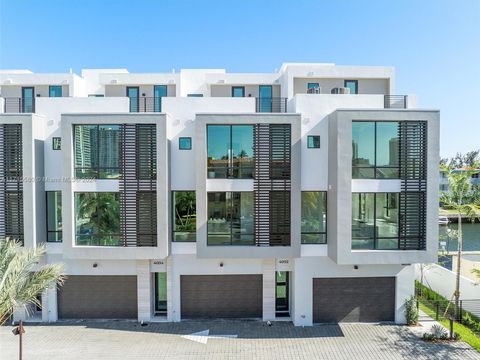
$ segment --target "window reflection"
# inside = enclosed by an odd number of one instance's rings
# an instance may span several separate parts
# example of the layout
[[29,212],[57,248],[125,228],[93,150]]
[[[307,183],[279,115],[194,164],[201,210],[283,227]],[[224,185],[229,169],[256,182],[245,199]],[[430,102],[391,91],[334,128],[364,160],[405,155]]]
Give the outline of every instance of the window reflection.
[[208,234],[207,245],[254,245],[253,192],[212,192],[208,194]]
[[76,240],[76,245],[99,246],[121,246],[120,227],[120,218],[119,193],[105,192],[87,192],[85,193],[75,193],[75,218]]
[[399,178],[399,151],[400,147],[398,134],[399,126],[399,122],[375,122],[353,121],[352,124],[352,178],[356,179],[395,178]]
[[74,125],[74,132],[75,170],[75,177],[81,178],[118,179],[120,172],[120,139],[121,125]]
[[253,133],[253,125],[208,125],[207,128],[208,178],[252,178],[254,166]]
[[174,191],[172,197],[173,207],[173,212],[172,216],[174,220],[173,229],[173,241],[178,242],[196,242],[196,200],[194,191]]
[[398,193],[352,193],[352,249],[398,249],[398,221],[399,217],[398,206]]
[[327,240],[326,238],[327,214],[327,193],[318,191],[306,191],[302,193],[301,224],[301,242],[305,244],[325,244]]

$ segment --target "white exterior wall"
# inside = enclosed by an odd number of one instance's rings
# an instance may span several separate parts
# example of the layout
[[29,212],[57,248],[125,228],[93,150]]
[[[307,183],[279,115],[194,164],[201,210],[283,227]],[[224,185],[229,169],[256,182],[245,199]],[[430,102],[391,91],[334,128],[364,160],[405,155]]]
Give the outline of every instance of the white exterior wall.
[[[337,250],[330,224],[327,245],[300,245],[300,252],[293,257],[270,255],[255,259],[242,255],[221,254],[216,258],[199,258],[196,243],[171,243],[169,193],[173,190],[195,190],[198,186],[196,165],[199,146],[196,142],[196,116],[254,114],[259,85],[273,85],[273,97],[288,97],[288,113],[297,113],[300,123],[300,159],[293,165],[300,168],[299,187],[302,191],[332,191],[332,184],[329,180],[329,169],[334,155],[331,151],[331,116],[338,109],[355,109],[359,114],[370,109],[384,109],[384,94],[394,94],[394,71],[391,67],[337,66],[330,64],[284,64],[278,72],[270,73],[229,74],[223,69],[185,69],[177,73],[131,74],[125,69],[87,69],[82,71],[82,78],[72,74],[36,74],[25,72],[0,72],[0,94],[4,96],[21,97],[21,86],[34,86],[41,96],[35,98],[37,115],[15,115],[27,119],[32,126],[32,133],[44,142],[45,164],[31,166],[33,174],[44,173],[53,180],[45,183],[45,190],[63,190],[64,202],[64,243],[48,243],[45,263],[64,262],[67,275],[137,275],[138,320],[143,321],[158,320],[153,314],[153,272],[167,272],[167,321],[181,321],[180,275],[258,274],[263,276],[263,320],[275,320],[275,271],[290,271],[290,316],[295,325],[312,325],[312,279],[318,277],[337,277],[394,276],[396,280],[395,321],[403,323],[403,301],[413,293],[413,271],[411,266],[405,266],[421,259],[415,254],[393,252],[385,257],[372,257],[356,271],[351,264],[338,265],[329,253]],[[122,123],[123,116],[139,119],[154,116],[164,119],[166,141],[159,139],[168,154],[168,159],[159,169],[167,169],[158,206],[163,206],[163,212],[159,214],[159,245],[163,249],[153,251],[143,248],[118,249],[95,247],[74,248],[72,241],[74,225],[71,196],[74,191],[118,191],[118,180],[106,180],[69,184],[56,181],[63,176],[71,174],[72,165],[71,140],[71,129],[64,125],[74,114],[81,115],[84,123],[99,123],[98,118],[108,114],[107,123]],[[140,96],[153,97],[153,85],[168,85],[168,97],[162,99],[162,113],[150,114],[129,114],[129,101],[126,95],[126,86],[139,86]],[[44,193],[40,186],[25,191],[24,196],[35,200],[26,204],[25,224],[37,222],[37,226],[27,230],[31,245],[45,239],[45,218],[38,223],[44,212]],[[253,191],[253,180],[234,180],[212,181],[204,179],[206,191]],[[399,191],[399,181],[348,181],[352,191]],[[56,321],[58,317],[55,288],[43,294],[42,321]],[[342,87],[345,79],[359,80],[359,95],[330,95],[331,87]],[[62,85],[64,98],[48,98],[48,85]],[[320,135],[321,149],[307,149],[307,135]],[[178,150],[179,137],[192,137],[192,151]],[[305,94],[307,82],[320,82],[322,94]],[[245,98],[231,98],[231,86],[245,86]],[[56,136],[62,137],[62,151],[52,150],[52,138]],[[429,140],[429,152],[436,154],[438,139]],[[416,107],[416,97],[408,95],[408,108]],[[90,94],[103,94],[105,98],[86,97]],[[27,158],[35,158],[27,144]],[[203,94],[203,98],[186,97],[190,94]],[[328,217],[334,211],[329,200]],[[431,162],[429,173],[438,162]],[[430,214],[429,227],[432,221],[436,214]],[[4,109],[0,97],[0,113]],[[430,188],[429,199],[434,194]],[[294,216],[301,216],[296,210]]]
[[[456,273],[436,264],[429,264],[423,268],[423,284],[447,299],[451,299],[455,291]],[[473,281],[463,276],[460,276],[460,298],[464,300],[475,299],[480,299],[480,288],[478,282]],[[463,303],[463,309],[473,311],[477,311],[476,303],[470,304],[467,301]],[[417,264],[415,274],[416,280],[421,281],[421,275],[420,266]]]

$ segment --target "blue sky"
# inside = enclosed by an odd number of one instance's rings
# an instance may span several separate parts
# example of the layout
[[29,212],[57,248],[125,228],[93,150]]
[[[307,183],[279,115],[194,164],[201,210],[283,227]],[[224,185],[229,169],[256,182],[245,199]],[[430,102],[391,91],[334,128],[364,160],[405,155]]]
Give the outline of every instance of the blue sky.
[[234,72],[268,72],[279,68],[282,62],[331,62],[348,65],[391,65],[397,68],[396,94],[417,93],[419,107],[441,109],[441,155],[445,156],[480,148],[480,116],[478,111],[480,78],[480,0],[419,0],[386,1],[342,0],[291,1],[249,0],[237,1],[84,0],[0,0],[0,69],[27,68],[36,72],[65,72],[71,68],[79,74],[81,68],[126,67],[132,72],[155,71],[170,71],[174,68],[219,67]]

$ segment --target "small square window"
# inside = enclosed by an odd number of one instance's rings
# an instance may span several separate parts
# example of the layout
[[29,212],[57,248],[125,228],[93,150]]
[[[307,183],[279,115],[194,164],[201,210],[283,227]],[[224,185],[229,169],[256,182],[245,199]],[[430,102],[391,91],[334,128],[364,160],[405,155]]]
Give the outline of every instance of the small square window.
[[307,137],[307,148],[320,148],[320,136],[318,135],[311,135]]
[[61,137],[53,137],[52,140],[52,144],[53,150],[61,150]]
[[192,142],[191,137],[180,137],[179,140],[179,149],[182,150],[191,150],[192,148]]

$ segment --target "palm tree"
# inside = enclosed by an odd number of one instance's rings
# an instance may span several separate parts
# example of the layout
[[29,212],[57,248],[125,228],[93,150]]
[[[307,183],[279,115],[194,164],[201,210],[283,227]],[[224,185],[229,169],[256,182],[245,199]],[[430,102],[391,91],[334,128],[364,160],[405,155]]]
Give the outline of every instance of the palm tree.
[[457,216],[458,224],[457,236],[458,238],[458,247],[455,291],[453,295],[455,299],[455,315],[457,316],[460,294],[460,274],[461,266],[462,244],[462,216],[469,218],[472,222],[476,219],[480,219],[480,204],[477,187],[472,187],[471,182],[471,175],[474,170],[471,171],[453,172],[451,168],[443,167],[447,173],[449,184],[449,190],[440,194],[440,202],[443,208],[453,210]]
[[44,265],[35,270],[35,266],[39,263],[40,258],[45,252],[45,246],[40,246],[35,249],[28,249],[23,247],[15,240],[6,239],[0,242],[0,325],[6,322],[8,318],[12,315],[15,308],[24,306],[33,305],[42,306],[37,297],[48,288],[55,285],[62,285],[64,280],[62,273],[64,270],[63,265],[59,264]]

